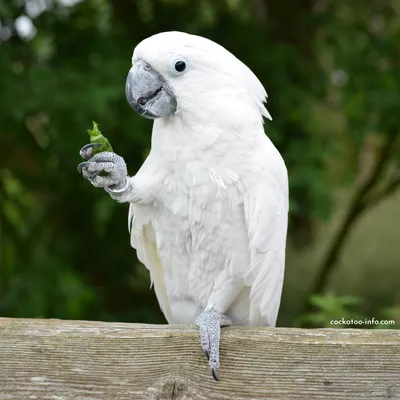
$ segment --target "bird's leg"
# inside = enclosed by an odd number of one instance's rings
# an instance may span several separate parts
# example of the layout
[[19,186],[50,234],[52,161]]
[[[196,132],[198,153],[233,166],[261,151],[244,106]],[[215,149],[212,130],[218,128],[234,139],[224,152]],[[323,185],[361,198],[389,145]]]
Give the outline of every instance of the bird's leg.
[[210,370],[214,379],[218,381],[217,370],[219,367],[219,350],[221,327],[233,325],[231,321],[228,317],[217,311],[213,305],[208,305],[203,312],[196,319],[196,324],[200,329],[200,336],[202,348],[209,361]]
[[112,190],[120,190],[126,186],[128,177],[126,165],[124,159],[115,153],[111,152],[102,152],[91,157],[93,148],[98,144],[90,144],[85,146],[80,150],[80,155],[88,161],[83,162],[78,165],[78,171],[82,173],[85,179],[89,180],[96,187],[108,188]]
[[84,178],[92,183],[92,186],[104,188],[110,195],[114,199],[120,202],[143,203],[148,203],[152,201],[151,192],[151,182],[144,188],[142,184],[134,177],[129,177],[127,171],[126,163],[122,157],[113,152],[101,152],[93,156],[93,149],[99,145],[95,143],[84,145],[80,152],[81,157],[86,160],[78,165],[78,171],[81,172]]

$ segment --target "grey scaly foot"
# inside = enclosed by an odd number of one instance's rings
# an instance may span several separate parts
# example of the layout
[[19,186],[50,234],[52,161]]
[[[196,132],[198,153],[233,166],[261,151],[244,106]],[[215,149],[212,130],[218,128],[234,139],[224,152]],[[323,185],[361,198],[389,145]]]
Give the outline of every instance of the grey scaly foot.
[[202,348],[209,361],[210,370],[214,379],[218,381],[217,370],[219,367],[219,348],[221,327],[232,325],[231,320],[226,316],[216,311],[214,305],[208,305],[205,309],[196,319],[195,323],[200,329],[200,335]]
[[[127,183],[127,168],[124,159],[115,153],[111,152],[101,152],[88,159],[93,152],[93,147],[97,147],[97,144],[91,144],[84,146],[79,153],[84,158],[88,160],[78,165],[78,171],[82,173],[84,178],[92,183],[93,186],[97,187],[108,188],[114,190],[122,189]],[[101,174],[105,171],[106,175]]]

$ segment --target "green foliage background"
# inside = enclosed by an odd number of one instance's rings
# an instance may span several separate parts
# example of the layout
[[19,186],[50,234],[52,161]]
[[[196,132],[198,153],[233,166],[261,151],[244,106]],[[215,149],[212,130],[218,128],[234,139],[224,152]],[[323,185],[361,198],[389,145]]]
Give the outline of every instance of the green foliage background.
[[[145,158],[150,146],[151,123],[134,114],[125,100],[124,85],[134,47],[144,38],[164,30],[180,30],[208,37],[222,44],[250,67],[265,85],[270,98],[268,108],[275,120],[266,124],[266,131],[283,155],[289,170],[291,197],[291,214],[285,287],[280,317],[280,325],[292,325],[314,311],[306,308],[307,299],[312,291],[323,297],[328,288],[336,292],[338,301],[330,292],[325,300],[311,302],[320,310],[312,320],[315,326],[325,325],[332,316],[331,310],[324,313],[324,303],[340,317],[347,315],[347,302],[339,299],[341,295],[360,296],[364,301],[349,302],[364,316],[388,315],[397,319],[400,302],[400,252],[396,250],[400,238],[398,177],[400,104],[400,0],[347,1],[319,0],[294,1],[240,0],[81,0],[67,6],[65,0],[0,0],[0,316],[164,322],[146,273],[130,247],[127,229],[127,206],[112,201],[106,193],[87,184],[76,171],[80,148],[89,141],[86,132],[94,119],[134,174]],[[384,259],[377,248],[369,260],[367,280],[359,255],[364,251],[363,246],[347,245],[361,217],[374,214],[359,237],[361,243],[379,243],[379,232],[386,232]],[[18,35],[15,22],[28,14],[37,31],[31,39]],[[329,266],[329,280],[320,280],[320,271],[330,247],[336,256]],[[346,216],[350,215],[349,228],[344,234],[339,232]],[[377,178],[364,191],[365,183],[377,172]],[[343,245],[335,247],[335,235],[341,236]],[[375,163],[383,153],[382,167]],[[355,203],[353,214],[350,206],[352,197]],[[342,249],[347,256],[341,260]]]

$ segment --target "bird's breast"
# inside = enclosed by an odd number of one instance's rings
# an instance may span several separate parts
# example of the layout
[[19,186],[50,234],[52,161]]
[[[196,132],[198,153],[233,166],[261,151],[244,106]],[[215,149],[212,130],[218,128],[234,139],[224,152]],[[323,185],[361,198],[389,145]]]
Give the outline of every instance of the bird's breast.
[[172,174],[164,179],[158,201],[157,211],[152,218],[160,259],[163,266],[166,289],[170,299],[175,302],[192,300],[199,304],[206,303],[208,297],[212,291],[215,279],[219,271],[223,270],[237,245],[238,236],[234,232],[239,227],[244,226],[242,206],[242,196],[237,177],[234,173],[227,171],[223,173],[210,169],[195,171],[186,169],[180,173]]

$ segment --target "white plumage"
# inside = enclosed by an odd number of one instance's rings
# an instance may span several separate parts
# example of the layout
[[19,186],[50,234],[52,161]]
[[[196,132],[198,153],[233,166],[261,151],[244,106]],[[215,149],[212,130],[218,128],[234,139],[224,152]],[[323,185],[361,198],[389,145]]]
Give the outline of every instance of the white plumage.
[[[288,186],[286,169],[280,154],[264,132],[262,117],[271,118],[264,106],[266,92],[257,78],[243,63],[222,47],[207,39],[178,32],[167,32],[150,37],[139,44],[135,50],[132,60],[143,59],[163,76],[175,94],[177,101],[177,111],[169,117],[154,120],[151,151],[138,173],[131,179],[134,186],[147,195],[130,205],[129,218],[132,245],[137,251],[139,260],[149,269],[159,303],[169,323],[192,323],[208,304],[214,304],[217,311],[226,314],[236,325],[275,325],[280,302],[284,270],[288,207]],[[184,75],[176,76],[171,71],[171,61],[177,58],[186,59],[189,69]]]

